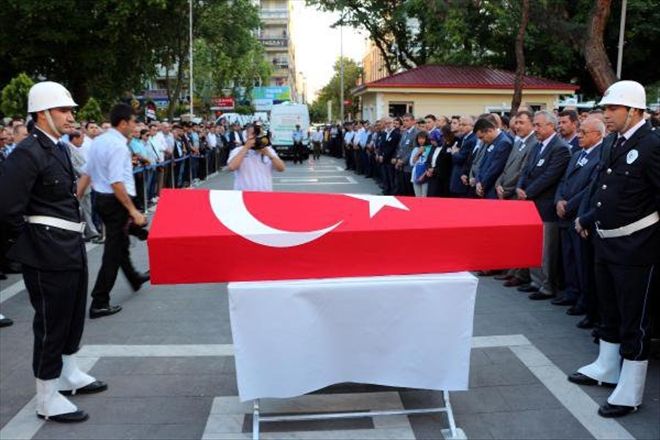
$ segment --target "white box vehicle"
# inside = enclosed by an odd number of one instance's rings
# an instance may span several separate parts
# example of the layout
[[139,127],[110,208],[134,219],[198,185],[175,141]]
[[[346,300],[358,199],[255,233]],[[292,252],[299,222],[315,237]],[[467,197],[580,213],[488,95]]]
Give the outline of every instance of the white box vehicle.
[[293,143],[292,134],[298,124],[303,133],[303,144],[308,147],[309,143],[309,134],[310,121],[308,107],[306,104],[300,104],[289,102],[273,105],[270,116],[270,122],[271,142],[279,156],[290,156]]

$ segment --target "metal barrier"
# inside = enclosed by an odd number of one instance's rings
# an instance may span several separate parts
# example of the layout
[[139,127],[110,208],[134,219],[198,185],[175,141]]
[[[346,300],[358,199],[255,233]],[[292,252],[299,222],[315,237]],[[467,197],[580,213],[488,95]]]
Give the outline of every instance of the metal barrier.
[[[142,183],[142,187],[141,196],[145,215],[148,210],[150,183],[150,177],[157,179],[154,185],[159,186],[158,169],[162,169],[165,172],[169,172],[169,179],[163,178],[163,187],[172,188],[181,187],[183,183],[178,184],[178,176],[175,176],[176,164],[182,164],[179,166],[187,166],[190,185],[192,186],[195,177],[199,176],[198,172],[197,176],[193,176],[193,160],[197,161],[198,168],[200,160],[204,160],[204,167],[205,172],[203,181],[218,173],[220,164],[220,148],[207,149],[204,154],[195,156],[188,154],[179,158],[165,160],[161,162],[153,164],[134,167],[133,172],[134,176],[141,175]],[[209,165],[211,161],[213,164],[213,172],[210,172]],[[155,190],[158,192],[160,188]]]

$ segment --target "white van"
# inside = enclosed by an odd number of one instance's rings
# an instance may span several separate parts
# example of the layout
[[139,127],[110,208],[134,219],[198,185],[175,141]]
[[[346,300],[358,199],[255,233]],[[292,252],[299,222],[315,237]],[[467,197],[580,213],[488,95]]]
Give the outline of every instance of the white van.
[[292,134],[298,124],[303,132],[303,145],[309,146],[309,134],[310,121],[308,107],[306,104],[300,104],[289,102],[279,104],[273,105],[270,116],[270,122],[271,142],[279,156],[290,156],[293,143]]

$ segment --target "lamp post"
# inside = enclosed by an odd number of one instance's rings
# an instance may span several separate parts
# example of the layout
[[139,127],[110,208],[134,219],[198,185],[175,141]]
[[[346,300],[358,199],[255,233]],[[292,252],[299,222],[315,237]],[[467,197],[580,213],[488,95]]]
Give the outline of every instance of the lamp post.
[[189,82],[190,80],[189,89],[190,105],[189,107],[190,115],[190,119],[192,122],[194,112],[193,105],[193,66],[193,0],[189,0],[189,41],[190,45],[189,50]]
[[339,101],[340,107],[340,120],[343,125],[344,119],[344,74],[343,51],[343,21],[344,17],[342,12],[340,28],[340,97]]

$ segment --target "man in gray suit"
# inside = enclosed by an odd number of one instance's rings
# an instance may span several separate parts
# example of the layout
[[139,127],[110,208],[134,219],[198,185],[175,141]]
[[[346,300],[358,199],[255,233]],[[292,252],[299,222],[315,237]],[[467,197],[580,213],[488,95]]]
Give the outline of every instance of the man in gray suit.
[[531,286],[521,287],[517,290],[530,293],[529,298],[533,300],[544,300],[556,296],[559,285],[560,249],[558,219],[554,199],[557,188],[571,157],[569,145],[556,133],[557,119],[553,113],[541,110],[535,113],[533,121],[534,129],[539,142],[530,152],[528,159],[519,179],[516,191],[519,199],[524,200],[533,200],[543,222],[543,250],[542,267],[529,269],[532,281]]
[[395,195],[414,195],[411,179],[412,170],[410,164],[410,156],[416,145],[416,138],[419,131],[416,127],[416,122],[414,116],[410,113],[406,113],[403,117],[403,126],[401,132],[401,137],[399,145],[396,152],[396,182]]
[[[503,172],[497,180],[495,184],[497,195],[499,199],[517,199],[516,188],[520,175],[528,157],[529,153],[538,142],[533,129],[533,114],[526,110],[521,110],[515,116],[514,129],[517,136],[510,154],[508,158]],[[529,269],[524,268],[510,270],[502,276],[496,277],[497,279],[505,281],[504,286],[509,287],[515,287],[530,283]]]

